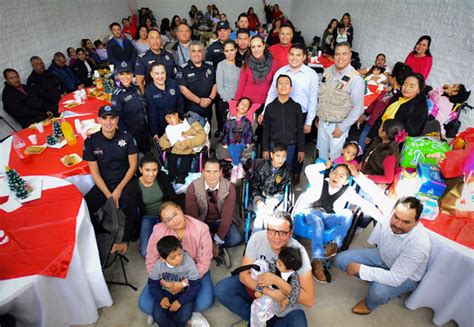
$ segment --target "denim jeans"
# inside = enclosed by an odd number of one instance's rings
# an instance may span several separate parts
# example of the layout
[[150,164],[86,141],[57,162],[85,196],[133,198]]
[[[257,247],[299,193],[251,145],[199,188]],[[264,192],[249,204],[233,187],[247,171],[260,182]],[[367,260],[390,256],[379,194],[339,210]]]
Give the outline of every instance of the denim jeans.
[[[376,309],[379,306],[387,303],[392,299],[400,295],[400,294],[414,290],[417,286],[419,282],[408,279],[397,287],[393,287],[376,282],[369,282],[369,288],[367,297],[365,299],[365,304],[368,309],[372,311]],[[348,264],[352,262],[356,262],[368,266],[381,268],[386,270],[390,270],[383,261],[379,253],[379,248],[366,248],[364,249],[358,249],[343,251],[336,256],[335,263],[338,268],[345,271]]]
[[228,147],[229,154],[231,158],[233,166],[236,166],[240,164],[241,162],[241,154],[243,150],[246,146],[246,144],[229,144]]
[[312,241],[312,259],[320,259],[324,258],[323,232],[330,228],[335,227],[334,238],[333,240],[337,245],[339,249],[351,225],[352,219],[352,212],[345,208],[342,213],[336,214],[337,213],[329,214],[316,209],[311,211],[305,215],[305,220],[308,225],[314,226],[315,233],[313,234]]
[[[196,298],[194,300],[194,305],[193,312],[201,312],[210,308],[214,301],[214,292],[211,277],[210,270],[201,279],[201,286]],[[141,311],[148,315],[152,315],[154,303],[154,301],[148,288],[148,285],[146,284],[138,300],[138,305]]]
[[[231,223],[231,225],[222,245],[220,245],[224,248],[229,248],[234,247],[238,245],[242,242],[242,234],[239,229],[236,225],[235,223]],[[221,221],[217,221],[212,223],[208,224],[211,235],[217,233],[218,228]]]
[[[223,279],[216,284],[214,292],[216,297],[228,310],[237,315],[242,319],[246,321],[250,321],[250,316],[251,306],[253,299],[251,299],[244,285],[240,282],[238,274],[237,276],[233,276]],[[294,310],[284,317],[272,319],[272,326],[276,326],[280,327],[287,326],[302,327],[307,326],[305,314],[303,310]]]
[[149,239],[151,235],[155,224],[156,224],[160,222],[160,218],[157,216],[150,216],[146,215],[142,217],[140,236],[140,253],[144,259],[146,256],[146,252],[148,244]]
[[[191,319],[194,304],[193,301],[190,301],[181,306],[179,310],[175,312],[163,309],[158,301],[154,301],[153,309],[152,314],[154,321],[157,322],[159,326],[168,326],[172,327],[176,326],[183,327],[187,326],[187,322]],[[172,303],[179,297],[170,293],[165,290],[163,290],[164,297],[168,298],[170,303]]]
[[366,123],[360,135],[358,142],[359,146],[361,147],[364,153],[367,147],[367,145],[365,142],[365,140],[372,127],[372,126]]

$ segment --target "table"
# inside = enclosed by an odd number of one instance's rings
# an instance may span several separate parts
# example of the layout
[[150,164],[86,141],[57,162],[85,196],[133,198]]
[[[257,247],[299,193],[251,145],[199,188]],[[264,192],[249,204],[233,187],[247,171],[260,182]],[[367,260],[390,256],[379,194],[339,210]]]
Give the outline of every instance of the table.
[[[71,167],[64,166],[60,160],[64,155],[75,153],[82,157],[84,140],[79,134],[77,137],[77,144],[73,146],[66,145],[60,149],[48,148],[38,155],[31,155],[32,159],[30,163],[26,164],[20,161],[14,150],[12,150],[12,139],[11,137],[0,144],[0,167],[4,168],[7,165],[16,170],[21,176],[38,175],[52,176],[66,179],[77,186],[84,195],[90,190],[94,184],[88,168],[88,164],[84,161]],[[38,140],[38,144],[44,144],[46,141],[46,134],[52,134],[52,126],[45,126],[45,131],[40,134],[37,130],[25,129],[21,130],[17,133],[29,146],[31,143],[28,139],[29,135],[33,134],[37,135]],[[66,117],[67,121],[74,127],[74,119],[84,120],[93,119],[97,120],[97,115],[86,114],[84,115]]]
[[428,307],[434,310],[433,322],[439,325],[443,324],[452,319],[457,322],[459,326],[472,326],[474,318],[474,250],[459,244],[428,229],[431,237],[432,247],[427,271],[424,276],[419,285],[406,301],[405,304],[408,308],[413,310],[422,307]]
[[73,112],[79,114],[91,114],[97,116],[98,112],[98,109],[102,106],[106,105],[110,105],[111,103],[107,101],[99,100],[96,98],[87,98],[85,101],[84,99],[82,104],[72,108],[67,108],[64,106],[64,102],[70,100],[74,100],[74,93],[70,93],[61,98],[58,104],[58,109],[59,113],[68,112]]
[[[112,305],[112,300],[102,273],[94,232],[85,201],[81,198],[77,216],[75,231],[76,239],[70,264],[66,278],[60,278],[36,275],[0,281],[0,314],[10,313],[16,317],[18,326],[66,326],[74,324],[92,324],[98,319],[98,308]],[[43,190],[53,189],[70,186],[70,182],[57,178],[43,176],[45,177],[34,177],[43,179]],[[67,192],[73,197],[82,197],[77,190],[73,192]],[[35,204],[33,200],[27,207],[34,208]],[[0,215],[6,214],[1,210]],[[1,261],[0,266],[6,264]]]

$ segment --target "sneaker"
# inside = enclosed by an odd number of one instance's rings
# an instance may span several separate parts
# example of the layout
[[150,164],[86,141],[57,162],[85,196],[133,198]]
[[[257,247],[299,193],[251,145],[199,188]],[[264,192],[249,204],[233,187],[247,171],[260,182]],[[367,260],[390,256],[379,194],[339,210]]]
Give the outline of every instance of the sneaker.
[[154,322],[153,318],[150,314],[147,319],[147,325],[152,325]]
[[325,248],[325,256],[326,258],[330,258],[336,256],[338,248],[337,249],[337,245],[335,242],[331,242],[327,244]]
[[318,259],[311,261],[312,270],[312,274],[314,279],[318,282],[323,284],[327,283],[326,274],[325,276],[324,268],[324,264],[323,260],[319,259]]
[[245,172],[242,164],[241,162],[238,166],[237,175],[237,179],[243,179],[245,176]]
[[191,319],[188,323],[189,326],[196,327],[210,327],[210,325],[206,318],[200,313],[198,312],[193,312],[192,315]]
[[238,166],[234,166],[231,171],[231,176],[230,180],[233,184],[237,183]]

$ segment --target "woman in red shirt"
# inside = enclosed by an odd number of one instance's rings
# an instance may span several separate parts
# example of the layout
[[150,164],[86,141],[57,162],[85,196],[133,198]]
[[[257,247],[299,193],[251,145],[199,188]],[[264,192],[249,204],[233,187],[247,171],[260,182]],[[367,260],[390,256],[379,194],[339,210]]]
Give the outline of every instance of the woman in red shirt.
[[249,7],[247,14],[248,15],[249,27],[248,27],[250,31],[255,31],[260,25],[259,19],[257,15],[255,14],[254,9],[253,7]]
[[418,40],[412,52],[410,52],[404,63],[411,67],[414,73],[419,73],[423,76],[425,81],[426,81],[431,70],[432,66],[432,56],[430,52],[431,37],[427,35],[422,35]]

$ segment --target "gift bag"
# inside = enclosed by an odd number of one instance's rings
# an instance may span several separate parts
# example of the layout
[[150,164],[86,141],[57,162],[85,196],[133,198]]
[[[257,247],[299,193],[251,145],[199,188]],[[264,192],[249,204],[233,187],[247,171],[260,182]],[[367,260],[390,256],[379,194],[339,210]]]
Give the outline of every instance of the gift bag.
[[467,218],[474,219],[474,174],[472,170],[470,173],[463,178],[463,180],[459,180],[458,183],[445,194],[440,199],[440,207],[441,211],[457,217],[463,217]]
[[451,149],[448,143],[429,137],[424,136],[422,137],[409,137],[405,140],[400,159],[400,165],[404,168],[417,168],[418,163],[437,164],[439,157],[444,155],[448,151]]

